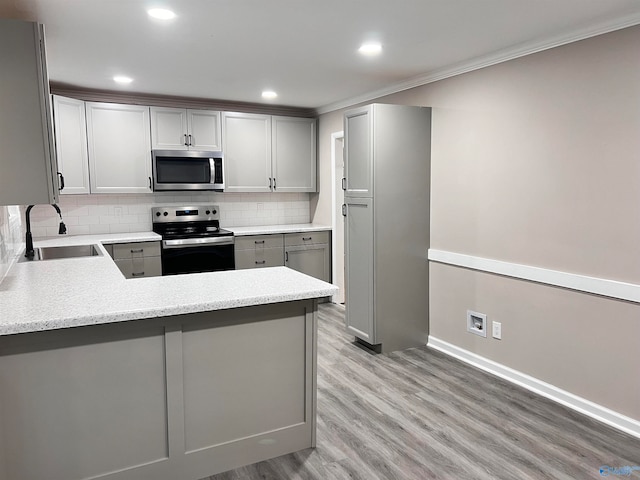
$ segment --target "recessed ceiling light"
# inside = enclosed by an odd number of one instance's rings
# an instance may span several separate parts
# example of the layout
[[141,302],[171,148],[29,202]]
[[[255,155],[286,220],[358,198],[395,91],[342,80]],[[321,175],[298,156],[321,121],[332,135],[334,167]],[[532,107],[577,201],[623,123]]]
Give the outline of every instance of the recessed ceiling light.
[[148,14],[152,17],[158,19],[165,20],[169,20],[175,18],[176,14],[172,11],[167,9],[159,8],[153,8],[148,10]]
[[262,97],[266,99],[272,99],[277,98],[278,94],[274,91],[268,90],[266,90],[262,92]]
[[113,79],[116,82],[122,84],[128,84],[132,82],[133,80],[132,78],[125,76],[114,76]]
[[380,43],[376,42],[370,42],[362,44],[358,51],[362,54],[372,56],[381,53],[382,49],[382,47]]

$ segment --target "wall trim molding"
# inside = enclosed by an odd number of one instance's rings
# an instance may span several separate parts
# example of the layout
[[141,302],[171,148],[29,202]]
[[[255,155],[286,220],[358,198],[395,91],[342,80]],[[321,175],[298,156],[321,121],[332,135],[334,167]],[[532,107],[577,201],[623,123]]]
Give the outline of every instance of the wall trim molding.
[[615,19],[580,28],[560,35],[524,43],[467,61],[448,66],[372,92],[321,107],[316,110],[318,115],[327,113],[374,100],[389,95],[487,67],[557,47],[618,30],[640,24],[640,14],[635,13]]
[[640,421],[631,418],[588,400],[561,389],[555,386],[501,364],[429,335],[427,346],[510,382],[565,406],[635,437],[640,438]]
[[588,276],[526,265],[507,262],[429,248],[428,253],[429,261],[451,265],[535,282],[603,296],[632,302],[640,303],[640,285],[613,280]]

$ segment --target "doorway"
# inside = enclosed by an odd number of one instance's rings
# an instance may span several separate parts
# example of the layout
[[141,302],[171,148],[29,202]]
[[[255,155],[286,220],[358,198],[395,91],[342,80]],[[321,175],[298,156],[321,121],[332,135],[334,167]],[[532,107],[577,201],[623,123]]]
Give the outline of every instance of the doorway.
[[332,262],[333,284],[339,287],[338,293],[332,297],[332,303],[345,304],[344,248],[344,218],[342,214],[342,206],[344,203],[344,192],[342,189],[342,180],[344,176],[344,163],[343,156],[344,134],[340,131],[331,134],[331,157],[332,179]]

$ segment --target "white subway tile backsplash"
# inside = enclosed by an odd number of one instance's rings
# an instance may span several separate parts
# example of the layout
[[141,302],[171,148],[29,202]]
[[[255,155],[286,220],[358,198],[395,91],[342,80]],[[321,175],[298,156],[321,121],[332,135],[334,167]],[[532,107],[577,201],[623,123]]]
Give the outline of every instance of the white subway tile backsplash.
[[[273,224],[308,223],[310,219],[309,206],[309,193],[249,193],[245,194],[225,193],[196,193],[164,192],[152,194],[120,195],[105,194],[95,195],[62,195],[59,204],[70,235],[121,232],[151,231],[151,208],[162,205],[175,206],[206,204],[220,205],[221,227],[246,226],[255,226]],[[32,210],[31,217],[32,231],[35,237],[57,235],[59,218],[54,210],[45,206],[37,206]],[[22,210],[24,217],[24,206]]]

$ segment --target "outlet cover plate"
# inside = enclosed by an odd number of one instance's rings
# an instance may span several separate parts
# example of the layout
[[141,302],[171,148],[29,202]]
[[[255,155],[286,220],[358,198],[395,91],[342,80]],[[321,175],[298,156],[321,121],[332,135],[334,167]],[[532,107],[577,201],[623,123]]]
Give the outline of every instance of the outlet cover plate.
[[501,339],[501,322],[492,321],[492,334],[493,338],[497,339]]

